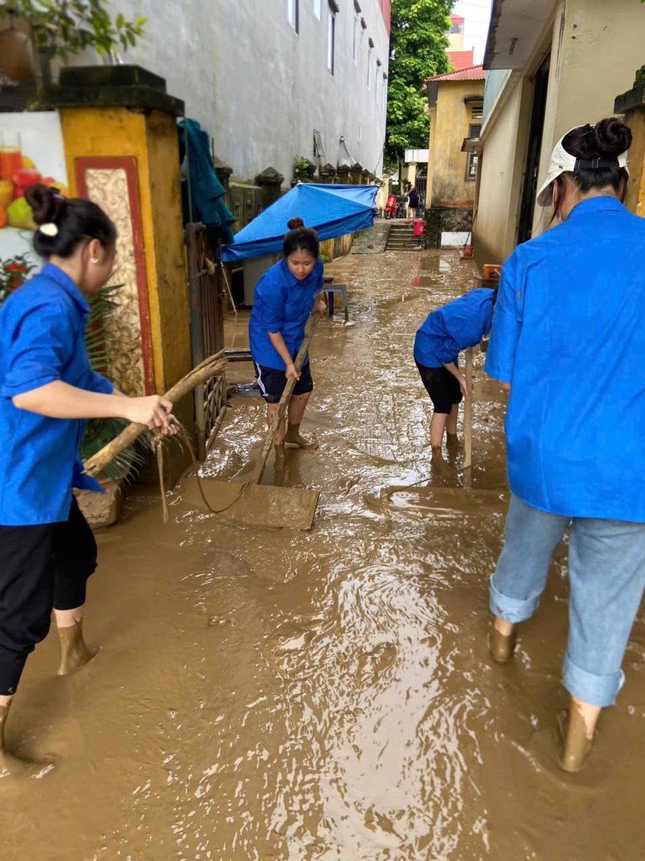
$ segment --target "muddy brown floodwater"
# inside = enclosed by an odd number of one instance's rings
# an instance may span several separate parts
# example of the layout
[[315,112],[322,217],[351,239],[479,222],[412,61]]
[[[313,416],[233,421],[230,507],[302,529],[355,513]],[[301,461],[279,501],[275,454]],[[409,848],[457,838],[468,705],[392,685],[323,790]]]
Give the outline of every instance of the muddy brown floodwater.
[[[459,460],[431,473],[429,445],[429,403],[412,360],[413,334],[429,309],[475,285],[473,271],[453,253],[427,252],[352,255],[331,264],[335,276],[349,284],[350,326],[338,319],[321,323],[311,357],[317,387],[306,424],[320,438],[320,451],[290,453],[287,482],[321,488],[316,528],[309,534],[228,525],[186,506],[179,489],[171,498],[172,523],[163,528],[158,497],[150,490],[131,494],[119,525],[99,535],[101,568],[90,586],[87,639],[105,646],[100,658],[73,678],[56,678],[56,643],[51,635],[30,661],[8,725],[8,742],[28,757],[55,760],[49,772],[18,787],[0,787],[2,859],[215,859],[434,859],[626,861],[645,857],[643,826],[644,621],[637,621],[625,658],[626,688],[601,720],[597,748],[585,772],[568,777],[556,765],[556,716],[567,700],[558,680],[566,635],[566,586],[563,554],[557,557],[540,612],[522,628],[517,657],[504,669],[487,658],[487,582],[502,542],[503,508],[465,500],[454,507],[433,505],[432,490],[396,488],[413,484],[458,487]],[[484,380],[477,355],[473,488],[504,490],[502,422],[504,405],[494,385]],[[261,401],[237,396],[203,473],[228,478],[244,466],[252,444],[257,452],[264,426]],[[242,322],[230,327],[230,343],[244,344]],[[250,380],[250,369],[237,365],[235,378]]]

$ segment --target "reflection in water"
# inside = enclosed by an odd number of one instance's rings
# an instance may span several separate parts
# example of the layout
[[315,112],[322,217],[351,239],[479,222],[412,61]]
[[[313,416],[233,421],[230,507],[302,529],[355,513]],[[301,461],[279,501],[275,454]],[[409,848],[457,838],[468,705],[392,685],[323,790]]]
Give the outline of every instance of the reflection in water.
[[[642,750],[642,623],[636,626],[626,661],[627,687],[602,728],[602,743],[587,772],[572,780],[556,769],[555,715],[566,699],[557,681],[566,628],[564,561],[560,555],[538,618],[525,627],[514,663],[501,669],[486,658],[487,582],[501,544],[504,511],[503,402],[494,385],[484,379],[476,356],[475,454],[471,495],[461,490],[460,455],[433,468],[429,448],[429,404],[411,357],[414,332],[430,308],[475,285],[470,264],[460,263],[455,253],[390,253],[342,258],[330,268],[349,285],[351,328],[332,320],[320,325],[311,360],[317,386],[305,424],[321,441],[319,452],[290,451],[284,484],[321,488],[317,526],[311,534],[237,527],[185,506],[179,489],[172,501],[173,522],[162,528],[156,496],[132,496],[119,526],[101,535],[101,570],[91,587],[87,632],[105,645],[104,654],[87,671],[66,679],[52,679],[57,657],[52,639],[35,655],[16,703],[13,744],[35,757],[55,754],[55,770],[23,793],[3,794],[0,820],[9,858],[86,859],[391,859],[632,859],[645,852],[639,809],[640,762],[624,752]],[[264,433],[264,407],[258,399],[236,397],[203,475],[221,478],[244,475]],[[231,343],[244,346],[242,322],[230,326]],[[231,379],[249,383],[250,368],[236,364]]]

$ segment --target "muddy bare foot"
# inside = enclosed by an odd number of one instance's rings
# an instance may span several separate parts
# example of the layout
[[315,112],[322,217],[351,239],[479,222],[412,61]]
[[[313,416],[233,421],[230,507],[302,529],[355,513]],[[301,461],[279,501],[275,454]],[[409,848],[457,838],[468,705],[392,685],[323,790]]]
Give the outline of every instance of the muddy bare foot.
[[101,647],[94,649],[89,649],[85,643],[82,628],[82,621],[71,626],[58,629],[61,646],[61,662],[58,671],[58,675],[67,675],[78,670],[87,664],[100,653]]
[[590,734],[583,718],[577,709],[571,708],[570,713],[562,712],[558,717],[558,725],[563,741],[563,748],[559,764],[562,769],[570,773],[576,773],[582,769],[586,762],[593,745],[593,733]]
[[446,438],[446,446],[448,454],[452,456],[462,451],[463,450],[463,446],[462,442],[457,434],[447,433]]
[[285,443],[297,447],[310,450],[314,450],[318,448],[319,444],[315,439],[311,439],[304,437],[300,434],[300,425],[293,424],[289,424],[285,439]]
[[43,772],[43,770],[51,766],[51,763],[37,763],[19,758],[10,753],[6,750],[4,738],[4,731],[9,709],[8,707],[0,706],[0,788],[14,779],[25,779],[36,775]]

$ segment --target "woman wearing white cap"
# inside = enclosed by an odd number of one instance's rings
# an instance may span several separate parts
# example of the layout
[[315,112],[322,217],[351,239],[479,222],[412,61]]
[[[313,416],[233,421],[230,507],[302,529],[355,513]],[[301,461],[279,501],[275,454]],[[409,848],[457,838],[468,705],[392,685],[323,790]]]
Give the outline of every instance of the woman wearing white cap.
[[613,704],[623,681],[621,664],[645,583],[645,393],[645,220],[630,214],[622,205],[627,183],[627,151],[631,143],[631,130],[615,117],[571,130],[555,145],[547,178],[538,195],[539,205],[551,204],[562,223],[517,248],[504,265],[485,368],[487,374],[510,386],[506,431],[509,482],[512,493],[506,524],[504,546],[491,581],[490,605],[495,618],[490,638],[491,656],[501,664],[511,659],[515,646],[516,626],[534,614],[543,591],[551,556],[569,528],[569,633],[562,678],[571,698],[561,767],[576,772],[587,757],[600,709]]

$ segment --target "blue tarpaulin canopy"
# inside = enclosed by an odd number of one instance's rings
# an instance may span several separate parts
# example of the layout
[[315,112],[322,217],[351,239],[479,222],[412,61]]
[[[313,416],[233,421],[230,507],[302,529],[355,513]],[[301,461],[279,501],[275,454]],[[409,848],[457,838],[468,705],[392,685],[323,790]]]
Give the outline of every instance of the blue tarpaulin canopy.
[[290,219],[300,217],[307,227],[314,228],[322,241],[373,226],[375,196],[378,190],[376,186],[358,185],[342,185],[303,183],[296,186],[269,207],[235,235],[234,242],[223,246],[221,258],[225,263],[257,257],[281,251],[284,236],[288,229],[287,224]]

